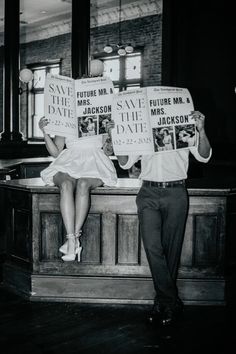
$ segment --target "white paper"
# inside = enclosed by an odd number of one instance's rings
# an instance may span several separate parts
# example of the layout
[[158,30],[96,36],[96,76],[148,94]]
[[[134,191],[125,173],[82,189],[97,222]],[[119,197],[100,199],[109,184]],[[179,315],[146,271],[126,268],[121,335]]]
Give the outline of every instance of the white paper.
[[46,132],[52,134],[68,137],[82,138],[107,133],[106,129],[106,125],[109,120],[111,120],[111,107],[113,96],[113,84],[110,79],[103,77],[81,79],[75,80],[65,76],[48,74],[46,79],[45,88],[45,117],[50,121],[46,128]]
[[45,128],[45,131],[49,134],[53,134],[63,136],[77,137],[78,135],[77,121],[75,111],[75,95],[74,80],[68,77],[57,75],[48,74],[45,83],[45,94],[44,107],[45,117],[48,119],[49,123]]
[[112,133],[114,152],[116,155],[147,154],[172,151],[174,150],[185,149],[196,145],[196,128],[195,121],[191,116],[191,112],[194,108],[191,96],[189,92],[186,88],[182,88],[159,86],[154,86],[136,90],[122,92],[115,95],[112,112],[112,116],[115,122],[115,128]]

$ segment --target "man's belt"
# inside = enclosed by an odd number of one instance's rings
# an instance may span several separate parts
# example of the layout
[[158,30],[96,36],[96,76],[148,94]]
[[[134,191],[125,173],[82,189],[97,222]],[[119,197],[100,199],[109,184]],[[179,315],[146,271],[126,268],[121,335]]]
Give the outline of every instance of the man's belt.
[[179,180],[173,181],[161,182],[151,181],[143,180],[142,185],[144,186],[157,187],[161,188],[176,187],[181,185],[185,185],[185,180]]

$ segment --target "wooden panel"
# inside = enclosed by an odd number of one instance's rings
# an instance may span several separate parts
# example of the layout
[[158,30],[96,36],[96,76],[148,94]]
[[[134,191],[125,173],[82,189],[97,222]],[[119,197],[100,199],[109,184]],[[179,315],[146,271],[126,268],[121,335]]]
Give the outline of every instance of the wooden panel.
[[32,287],[32,292],[34,297],[38,297],[57,300],[62,299],[71,301],[90,302],[96,302],[133,303],[142,303],[153,302],[154,294],[154,290],[152,280],[140,277],[140,279],[119,277],[115,278],[111,277],[65,277],[55,277],[51,278],[46,276],[33,276]]
[[19,209],[31,210],[32,202],[32,196],[30,192],[27,192],[15,190],[11,190],[7,192],[8,200],[11,206],[12,207],[16,207]]
[[13,224],[12,231],[11,244],[10,249],[11,255],[17,256],[17,257],[22,259],[23,260],[30,261],[31,259],[31,216],[29,212],[24,210],[14,209],[12,209],[12,226]]
[[192,304],[205,304],[209,305],[213,304],[224,304],[225,296],[225,284],[223,279],[212,279],[210,282],[206,279],[200,279],[194,280],[196,279],[179,279],[177,283],[179,291],[180,296],[183,301]]
[[189,215],[187,219],[183,245],[182,250],[180,265],[181,268],[183,266],[188,267],[186,266],[190,267],[192,266],[193,258],[193,241],[194,223],[194,219],[193,215]]
[[58,194],[48,193],[38,194],[38,206],[41,211],[47,211],[60,212],[60,196],[58,192]]
[[218,222],[217,215],[199,215],[195,217],[196,221],[195,237],[194,242],[195,245],[194,250],[194,266],[198,266],[205,267],[213,266],[217,264],[218,256],[218,229],[217,224]]
[[[95,190],[91,197],[91,209],[83,229],[84,233],[81,238],[83,247],[82,262],[63,262],[58,251],[65,233],[59,207],[59,193],[55,189],[43,187],[24,191],[6,189],[7,197],[7,213],[10,217],[14,208],[13,223],[7,221],[6,232],[9,243],[12,235],[16,236],[19,249],[26,247],[21,255],[25,256],[27,240],[27,232],[32,238],[30,256],[32,269],[30,274],[34,290],[30,296],[36,299],[46,299],[71,301],[132,302],[138,302],[153,301],[153,286],[151,276],[142,242],[140,238],[135,192],[119,189],[98,190],[98,195]],[[185,301],[207,303],[224,301],[224,281],[223,273],[224,263],[226,201],[228,197],[207,191],[206,195],[198,194],[190,196],[190,207],[186,227],[178,281],[181,293]],[[11,261],[16,267],[11,280],[9,271],[7,275],[10,284],[17,283],[17,272],[21,273],[22,269],[17,257],[11,257]],[[231,224],[235,225],[232,219],[235,214],[235,205],[231,205]],[[235,235],[232,229],[231,234]]]
[[[32,275],[28,272],[23,271],[14,266],[4,265],[4,285],[9,285],[30,298],[39,301],[73,301],[85,303],[138,303],[143,304],[148,303],[152,304],[155,294],[151,278],[141,277],[134,278],[131,277],[127,278],[121,277],[117,278],[111,277],[87,277],[64,275],[53,277],[49,274],[37,275]],[[223,305],[224,301],[224,283],[223,279],[217,279],[209,281],[202,279],[199,280],[188,279],[184,280],[178,280],[178,287],[180,291],[180,295],[185,303],[214,305],[217,304]]]
[[81,261],[84,263],[101,263],[101,251],[100,247],[101,241],[101,215],[99,214],[91,214],[91,212],[88,216],[83,228],[83,233],[80,239],[83,249],[81,255]]
[[116,233],[117,215],[110,212],[109,212],[102,214],[102,230],[101,251],[101,260],[103,264],[109,265],[115,265],[116,257],[116,247],[113,246],[116,244]]
[[20,191],[10,190],[5,193],[6,200],[5,211],[5,222],[6,230],[5,228],[6,243],[7,253],[12,260],[23,266],[29,267],[32,258],[32,241],[31,237],[32,235],[31,230],[32,226],[31,221],[31,205],[32,197],[30,193]]
[[[56,301],[72,301],[86,303],[115,303],[152,304],[155,294],[153,284],[151,278],[126,278],[122,277],[118,278],[108,277],[75,277],[65,276],[59,277],[37,276],[32,275],[32,288],[31,297],[37,300]],[[194,281],[190,279],[188,280],[182,280],[178,281],[178,285],[181,297],[185,303],[196,304],[220,305],[224,304],[224,283],[221,279],[210,282],[203,280]]]
[[231,268],[236,269],[236,239],[235,235],[236,231],[236,193],[229,198],[229,201],[227,211],[228,211],[227,216],[227,223],[226,225],[227,229],[226,258],[227,266]]
[[41,250],[42,240],[42,225],[40,212],[39,203],[39,195],[37,194],[32,194],[32,257],[33,261],[32,265],[33,269],[34,272],[38,272],[39,266],[39,262]]
[[7,286],[9,286],[19,293],[21,293],[28,297],[32,295],[31,290],[31,272],[23,270],[23,269],[11,264],[4,264],[3,284]]
[[6,225],[8,210],[7,205],[6,190],[2,189],[0,189],[0,218],[1,222],[0,233],[0,255],[5,253],[6,251]]
[[109,195],[105,194],[107,195],[92,195],[91,198],[91,207],[90,211],[91,213],[95,213],[99,211],[101,213],[106,213],[110,212],[116,214],[124,214],[124,210],[126,215],[127,214],[136,214],[137,212],[137,208],[135,200],[136,199],[136,195]]
[[46,274],[54,276],[69,275],[82,276],[80,275],[87,276],[114,276],[114,277],[121,276],[125,277],[127,276],[131,277],[142,276],[146,276],[150,277],[150,271],[148,266],[126,265],[107,265],[87,262],[82,262],[78,263],[77,261],[73,262],[63,262],[60,258],[56,261],[40,262],[39,267],[39,273]]
[[136,264],[136,265],[140,264],[140,247],[139,228],[138,219],[137,215],[123,215],[118,215],[118,231],[117,238],[118,236],[117,243],[117,264]]
[[210,196],[194,196],[190,197],[189,202],[189,213],[192,214],[204,214],[204,213],[208,214],[213,213],[217,214],[219,212],[219,208],[223,208],[225,207],[226,199],[223,197],[217,197],[209,195]]
[[62,220],[60,213],[54,213],[41,213],[41,230],[40,249],[40,253],[39,257],[40,261],[56,260],[62,254],[59,252],[59,248],[64,241],[63,229]]

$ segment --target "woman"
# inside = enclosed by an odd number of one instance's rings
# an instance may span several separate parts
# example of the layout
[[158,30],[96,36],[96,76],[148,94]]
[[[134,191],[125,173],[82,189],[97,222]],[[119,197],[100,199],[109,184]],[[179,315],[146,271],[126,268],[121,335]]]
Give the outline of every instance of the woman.
[[168,129],[166,128],[164,129],[163,130],[163,136],[164,150],[173,150],[172,139]]
[[57,135],[53,140],[45,131],[48,121],[44,116],[39,120],[39,128],[42,130],[47,149],[51,156],[55,157],[55,160],[45,169],[41,173],[41,177],[46,184],[59,186],[60,192],[60,208],[67,235],[66,234],[67,241],[59,248],[60,252],[65,254],[61,257],[65,261],[73,261],[77,257],[80,262],[80,254],[82,249],[79,238],[82,232],[82,228],[88,213],[90,205],[90,191],[95,188],[104,185],[112,186],[116,184],[117,180],[117,176],[115,168],[112,162],[107,155],[111,154],[111,150],[110,128],[108,137],[100,135],[80,139],[74,138],[65,138]]
[[95,124],[92,117],[90,117],[86,118],[86,119],[88,134],[89,136],[94,135],[95,135],[96,131],[95,133]]
[[161,134],[157,129],[154,134],[154,140],[156,147],[155,151],[161,151],[165,150],[164,138],[163,134]]

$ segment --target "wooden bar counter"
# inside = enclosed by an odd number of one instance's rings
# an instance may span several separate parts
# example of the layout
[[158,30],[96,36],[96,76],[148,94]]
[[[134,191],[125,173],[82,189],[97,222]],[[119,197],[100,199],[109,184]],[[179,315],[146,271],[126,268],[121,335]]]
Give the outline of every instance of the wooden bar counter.
[[[59,208],[59,192],[57,187],[45,186],[39,177],[7,181],[0,181],[1,212],[2,226],[1,236],[6,240],[6,259],[3,265],[3,283],[32,300],[116,303],[137,303],[148,304],[153,302],[154,292],[151,276],[140,236],[135,199],[141,183],[138,179],[120,178],[116,187],[101,187],[94,190],[91,195],[91,208],[81,238],[83,249],[81,262],[63,262],[58,250],[63,241],[65,233]],[[212,186],[213,182],[192,180],[188,186],[189,196],[189,211],[178,279],[180,294],[185,303],[194,304],[225,304],[226,296],[226,284],[225,269],[232,245],[233,231],[235,227],[236,197],[235,180],[226,187],[220,185]]]

